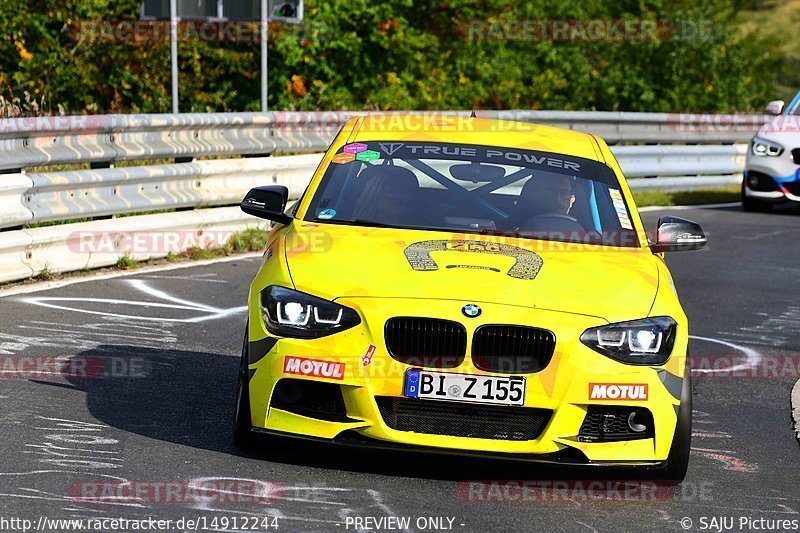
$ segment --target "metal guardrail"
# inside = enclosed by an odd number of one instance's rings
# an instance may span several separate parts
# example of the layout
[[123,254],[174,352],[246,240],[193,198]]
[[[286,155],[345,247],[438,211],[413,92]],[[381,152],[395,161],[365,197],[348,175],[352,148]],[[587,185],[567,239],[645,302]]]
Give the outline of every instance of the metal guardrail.
[[[357,114],[381,115],[385,113],[323,112],[316,113],[278,112],[274,113],[239,113],[160,115],[114,115],[28,118],[0,120],[0,170],[16,169],[81,162],[106,164],[132,160],[263,154],[304,153],[324,150],[333,136],[347,119]],[[758,115],[708,115],[651,113],[556,111],[480,111],[478,116],[545,124],[594,133],[611,143],[710,143],[727,144],[747,142],[757,128],[770,118]],[[464,116],[466,111],[445,111],[430,114],[448,116]]]
[[238,204],[246,191],[255,186],[280,183],[288,186],[292,195],[300,195],[321,159],[321,153],[308,155],[228,160],[206,160],[189,163],[9,175],[20,184],[27,178],[30,187],[20,198],[22,204],[13,210],[18,216],[0,220],[0,224],[13,226],[33,222],[46,222],[170,209],[180,209]]
[[[236,204],[250,187],[267,183],[285,183],[295,197],[301,193],[320,160],[321,154],[347,119],[356,114],[377,115],[373,113],[328,112],[314,113],[273,113],[87,116],[0,120],[0,186],[0,231],[0,267],[0,282],[35,275],[45,269],[55,272],[109,265],[131,250],[119,249],[117,253],[84,253],[68,247],[69,236],[81,231],[134,228],[138,231],[193,231],[199,235],[207,229],[226,231],[259,223],[235,209],[223,207],[193,211],[183,210]],[[644,113],[526,111],[486,111],[477,116],[540,123],[598,134],[607,140],[634,189],[694,189],[739,183],[748,139],[768,117],[737,115],[695,115]],[[38,223],[103,217],[177,208],[183,212],[94,221],[28,229],[23,226]],[[119,163],[173,159],[176,163],[117,166]],[[206,157],[270,156],[295,153],[304,155],[197,160]],[[467,111],[430,113],[434,115],[466,117]],[[162,249],[149,255],[153,257],[167,255]],[[85,167],[66,170],[57,168],[64,165]]]

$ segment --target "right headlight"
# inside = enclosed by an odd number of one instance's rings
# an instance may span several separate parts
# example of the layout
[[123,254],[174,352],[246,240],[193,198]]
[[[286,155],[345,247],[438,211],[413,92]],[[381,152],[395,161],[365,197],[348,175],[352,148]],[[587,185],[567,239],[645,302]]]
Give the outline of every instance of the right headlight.
[[670,317],[663,316],[618,323],[587,329],[580,337],[581,342],[595,351],[616,360],[627,364],[644,365],[660,365],[667,361],[671,353],[675,338],[676,322]]
[[284,287],[273,285],[264,289],[261,294],[262,317],[269,332],[279,336],[301,338],[319,338],[345,330],[360,324],[361,320],[357,312],[351,308],[343,306],[334,302]]
[[771,156],[776,157],[781,155],[784,150],[783,146],[771,141],[770,141],[757,137],[751,141],[751,153],[756,156]]

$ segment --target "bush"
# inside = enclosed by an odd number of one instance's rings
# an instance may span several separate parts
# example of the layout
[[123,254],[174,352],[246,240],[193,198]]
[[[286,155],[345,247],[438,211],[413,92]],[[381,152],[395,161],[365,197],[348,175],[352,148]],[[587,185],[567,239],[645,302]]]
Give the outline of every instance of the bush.
[[[270,108],[289,110],[340,109],[581,109],[647,111],[744,111],[760,109],[773,96],[780,60],[769,43],[737,31],[735,15],[745,2],[734,0],[651,2],[624,0],[617,2],[550,0],[535,3],[492,0],[382,0],[307,0],[303,26],[270,25]],[[153,113],[170,111],[169,44],[166,38],[158,42],[125,42],[87,39],[79,30],[83,21],[137,20],[138,0],[0,0],[0,96],[11,102],[27,93],[33,101],[45,101],[53,113],[61,106],[67,113]],[[257,42],[216,43],[196,41],[180,42],[181,111],[250,111],[259,109],[259,46]],[[659,39],[642,41],[505,39],[511,21],[557,20],[659,20]],[[704,29],[702,36],[682,39],[675,33],[687,26]],[[501,29],[478,39],[477,24]]]

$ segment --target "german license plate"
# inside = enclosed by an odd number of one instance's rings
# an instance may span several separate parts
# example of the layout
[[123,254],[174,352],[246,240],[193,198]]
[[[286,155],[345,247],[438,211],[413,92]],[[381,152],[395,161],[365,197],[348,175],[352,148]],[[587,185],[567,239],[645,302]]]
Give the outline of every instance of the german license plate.
[[427,371],[419,369],[410,369],[406,372],[405,387],[405,396],[414,398],[427,399],[452,400],[467,402],[512,405],[520,406],[524,404],[525,392],[525,378],[518,376],[487,376]]

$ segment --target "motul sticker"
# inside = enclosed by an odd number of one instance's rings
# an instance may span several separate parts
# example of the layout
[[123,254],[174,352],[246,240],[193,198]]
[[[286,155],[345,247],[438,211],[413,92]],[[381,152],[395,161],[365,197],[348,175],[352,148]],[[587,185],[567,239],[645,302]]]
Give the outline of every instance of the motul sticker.
[[341,380],[344,376],[344,363],[341,363],[286,356],[284,362],[284,373],[290,374],[319,377]]
[[376,345],[370,344],[365,353],[362,357],[362,366],[366,367],[370,364],[376,350]]
[[643,401],[648,399],[648,384],[609,384],[589,383],[589,400],[620,400]]

